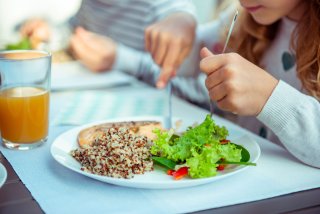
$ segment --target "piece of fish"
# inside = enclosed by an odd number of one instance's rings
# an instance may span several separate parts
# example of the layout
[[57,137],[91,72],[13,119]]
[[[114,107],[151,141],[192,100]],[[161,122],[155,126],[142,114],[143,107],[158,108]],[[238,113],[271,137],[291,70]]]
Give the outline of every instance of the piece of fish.
[[156,136],[152,131],[155,129],[163,129],[161,122],[155,121],[129,121],[127,122],[122,122],[106,123],[93,126],[80,131],[77,138],[79,146],[82,148],[89,146],[91,146],[95,139],[100,136],[108,129],[116,127],[118,128],[121,127],[125,127],[127,128],[134,133],[141,136],[146,136],[151,142],[155,137]]

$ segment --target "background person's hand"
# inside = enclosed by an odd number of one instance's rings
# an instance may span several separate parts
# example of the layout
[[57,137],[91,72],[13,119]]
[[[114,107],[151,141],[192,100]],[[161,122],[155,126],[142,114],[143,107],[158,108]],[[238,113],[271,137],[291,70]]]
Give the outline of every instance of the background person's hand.
[[207,74],[206,85],[211,99],[217,102],[218,107],[224,110],[242,115],[255,116],[259,114],[279,81],[262,69],[235,53],[222,54],[218,55],[214,55],[206,48],[201,49],[201,57],[203,58],[200,63],[200,69]]
[[37,48],[38,44],[42,42],[46,42],[49,41],[51,32],[49,24],[44,20],[39,18],[35,18],[33,19],[27,20],[22,26],[20,29],[20,32],[23,38],[24,37],[29,38],[33,48]]
[[77,27],[73,35],[70,40],[70,50],[73,56],[77,59],[81,61],[86,67],[95,72],[99,72],[111,69],[115,60],[116,54],[116,43],[110,38],[93,33],[86,30],[81,27]]
[[146,50],[150,52],[154,60],[161,68],[161,72],[157,83],[157,87],[162,88],[165,86],[170,78],[176,75],[177,70],[183,61],[189,53],[192,47],[194,40],[195,34],[196,22],[193,16],[187,13],[181,12],[170,15],[162,20],[146,28],[145,33],[145,44]]

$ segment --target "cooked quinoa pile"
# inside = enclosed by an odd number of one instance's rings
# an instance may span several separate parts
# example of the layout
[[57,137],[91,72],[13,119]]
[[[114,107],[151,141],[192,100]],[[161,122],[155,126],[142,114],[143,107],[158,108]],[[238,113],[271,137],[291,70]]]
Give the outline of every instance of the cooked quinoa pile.
[[151,146],[146,137],[142,136],[138,136],[132,133],[131,134],[127,128],[122,127],[118,128],[111,128],[106,130],[101,136],[97,137],[92,145],[85,148],[81,148],[71,151],[71,155],[82,164],[81,170],[95,174],[118,178],[133,178],[134,174],[144,174],[144,172],[153,170],[153,162],[149,151]]

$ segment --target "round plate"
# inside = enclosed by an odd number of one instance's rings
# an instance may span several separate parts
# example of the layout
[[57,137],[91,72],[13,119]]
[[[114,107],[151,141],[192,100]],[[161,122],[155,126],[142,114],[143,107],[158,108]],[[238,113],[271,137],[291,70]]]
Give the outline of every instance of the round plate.
[[[187,178],[177,181],[166,174],[163,168],[156,166],[154,171],[146,173],[142,175],[136,175],[131,179],[114,178],[105,176],[96,175],[80,170],[81,165],[70,155],[70,151],[79,148],[77,141],[77,136],[80,131],[91,126],[106,123],[114,122],[133,121],[151,120],[163,122],[162,117],[135,117],[133,118],[124,118],[116,120],[110,120],[97,122],[74,128],[62,134],[55,139],[51,147],[51,153],[54,159],[64,166],[72,170],[73,171],[97,180],[115,185],[138,188],[157,189],[164,189],[188,187],[195,186],[212,182],[228,177],[253,166],[235,166],[227,168],[214,177],[197,179]],[[235,143],[241,145],[249,151],[251,156],[250,162],[257,162],[260,155],[260,147],[255,141],[247,136],[244,135],[239,138],[232,141]]]

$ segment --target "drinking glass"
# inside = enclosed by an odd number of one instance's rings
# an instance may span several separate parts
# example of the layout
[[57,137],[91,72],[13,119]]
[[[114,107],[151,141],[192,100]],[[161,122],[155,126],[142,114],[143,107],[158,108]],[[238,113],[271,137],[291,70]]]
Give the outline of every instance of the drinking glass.
[[28,150],[33,148],[39,146],[47,140],[48,133],[49,113],[49,99],[50,85],[51,63],[51,54],[43,51],[29,50],[19,51],[6,51],[0,52],[0,130],[2,142],[4,146],[11,149],[24,150]]

